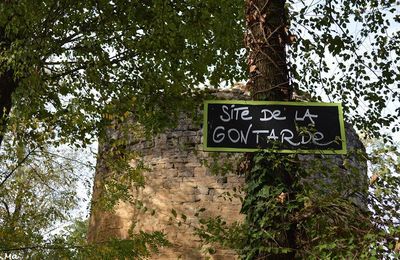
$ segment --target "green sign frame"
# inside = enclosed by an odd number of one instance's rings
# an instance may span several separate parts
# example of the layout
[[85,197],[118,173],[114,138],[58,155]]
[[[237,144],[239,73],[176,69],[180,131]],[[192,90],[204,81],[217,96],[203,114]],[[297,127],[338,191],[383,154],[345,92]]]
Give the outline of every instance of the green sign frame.
[[[207,152],[253,152],[264,151],[274,153],[299,154],[332,154],[341,155],[347,153],[345,125],[344,122],[343,111],[341,103],[308,102],[301,102],[279,101],[262,101],[240,100],[204,100],[203,121],[203,150]],[[250,105],[273,105],[296,106],[306,106],[329,107],[338,107],[338,114],[340,130],[340,140],[342,149],[338,150],[330,149],[277,149],[242,148],[222,147],[207,147],[208,133],[208,108],[209,104],[227,104]]]

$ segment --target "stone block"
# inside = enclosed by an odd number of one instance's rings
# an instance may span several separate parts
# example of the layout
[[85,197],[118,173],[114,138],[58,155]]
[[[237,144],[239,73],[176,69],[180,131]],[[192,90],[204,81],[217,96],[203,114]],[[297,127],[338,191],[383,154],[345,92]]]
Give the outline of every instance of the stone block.
[[194,177],[194,171],[187,170],[185,171],[179,171],[178,176],[181,177]]
[[207,175],[207,169],[204,167],[198,167],[194,168],[194,175],[197,177],[202,177]]
[[189,160],[188,159],[188,164],[187,162],[185,166],[188,167],[194,167],[192,168],[197,167],[201,167],[201,163],[197,161]]
[[178,177],[180,173],[177,169],[173,168],[168,168],[170,169],[167,169],[160,171],[162,175],[166,176],[168,178]]
[[179,183],[176,179],[166,179],[167,180],[163,181],[162,186],[164,189],[172,190],[170,189],[178,189],[180,185],[180,181]]
[[199,193],[203,195],[208,195],[209,193],[209,188],[205,186],[198,186]]
[[187,136],[185,137],[193,136],[197,136],[197,131],[184,131],[182,134],[182,136]]
[[198,194],[199,192],[198,188],[193,186],[189,185],[182,184],[180,188],[179,192],[183,194],[188,195]]

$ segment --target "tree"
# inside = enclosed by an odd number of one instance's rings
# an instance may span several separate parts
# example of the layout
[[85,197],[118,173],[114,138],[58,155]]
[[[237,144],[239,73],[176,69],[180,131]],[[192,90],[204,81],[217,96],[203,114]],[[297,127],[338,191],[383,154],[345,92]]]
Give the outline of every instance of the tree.
[[[320,91],[333,100],[341,101],[346,106],[347,119],[352,122],[367,136],[379,136],[388,142],[391,138],[378,132],[385,126],[395,132],[398,128],[395,113],[382,114],[387,102],[398,102],[399,93],[394,83],[398,75],[398,60],[390,58],[390,53],[398,55],[399,32],[388,29],[399,20],[395,13],[399,5],[394,1],[361,1],[354,3],[343,1],[321,1],[309,3],[288,1],[286,7],[282,1],[246,1],[247,42],[249,50],[250,88],[253,92],[253,97],[271,100],[289,99],[291,90],[303,89],[320,99],[316,94]],[[385,144],[388,160],[378,160],[385,171],[385,180],[379,184],[386,186],[387,194],[377,199],[376,194],[369,194],[362,210],[353,196],[360,193],[367,196],[365,188],[358,188],[352,179],[344,179],[342,167],[353,175],[362,174],[359,169],[349,162],[369,160],[374,163],[378,161],[374,153],[369,155],[360,150],[342,159],[343,165],[338,165],[338,158],[310,158],[262,153],[251,156],[243,170],[247,173],[244,202],[242,210],[246,215],[246,222],[242,225],[226,226],[224,221],[209,220],[198,233],[207,241],[214,241],[236,248],[244,259],[347,258],[379,258],[393,256],[400,226],[392,220],[398,217],[393,211],[387,212],[389,205],[396,205],[395,194],[399,187],[396,178],[398,170],[393,157],[397,148],[391,149]],[[287,74],[285,52],[285,43],[294,43],[293,49],[289,50],[291,82],[286,84]],[[366,114],[351,114],[350,110],[360,110],[360,106],[366,106]],[[360,33],[351,33],[355,25],[361,27]],[[365,38],[372,38],[370,45],[364,45]],[[239,235],[239,242],[232,238],[232,234]],[[372,211],[364,210],[367,201]],[[294,34],[290,34],[288,22]],[[284,16],[290,18],[287,23]]]
[[[200,83],[216,85],[223,80],[244,79],[241,45],[242,30],[244,30],[242,1],[168,1],[164,0],[122,1],[97,0],[93,1],[20,0],[0,2],[0,113],[1,121],[0,142],[4,142],[3,134],[15,128],[24,142],[24,153],[45,144],[71,143],[77,146],[85,146],[115,121],[115,117],[124,118],[134,112],[136,119],[150,132],[172,124],[179,111],[195,107],[192,97],[198,92],[196,88]],[[256,98],[285,98],[293,89],[302,89],[314,94],[320,91],[330,98],[344,103],[347,119],[366,135],[379,137],[381,127],[388,127],[395,132],[399,127],[395,112],[384,112],[386,102],[399,102],[398,79],[399,32],[391,29],[390,25],[399,21],[397,1],[322,1],[310,3],[283,1],[248,1],[248,20],[256,37],[266,37],[260,45],[268,43],[275,48],[260,46],[259,53],[249,59],[250,71],[256,80],[252,89]],[[287,32],[286,24],[279,24],[286,15],[292,34],[299,38],[289,50],[289,81],[285,71],[284,43],[296,38]],[[260,60],[269,57],[280,61],[267,68],[260,65]],[[263,160],[281,161],[285,158],[257,158],[253,163],[263,165]],[[259,43],[247,37],[246,41],[258,48]],[[269,74],[274,80],[259,80]],[[354,27],[361,28],[358,34],[353,33]],[[296,185],[296,181],[289,181],[286,186]],[[370,45],[363,45],[366,39],[370,40]],[[332,64],[338,67],[336,71],[331,70]],[[361,107],[365,113],[357,113]],[[6,180],[11,177],[1,176]]]
[[[263,93],[262,99],[271,100],[290,99],[290,94],[293,88],[305,87],[311,93],[316,93],[316,89],[323,89],[328,96],[335,98],[340,97],[347,110],[359,108],[360,99],[364,99],[368,104],[366,118],[362,122],[357,115],[351,121],[369,136],[380,136],[379,131],[380,127],[391,127],[394,132],[397,128],[394,114],[382,115],[385,105],[389,100],[398,102],[398,91],[393,91],[394,83],[398,73],[398,61],[381,55],[396,52],[399,41],[398,31],[391,34],[388,30],[397,7],[395,1],[380,1],[351,3],[338,1],[323,1],[300,8],[294,3],[288,2],[287,9],[291,8],[292,14],[285,10],[285,3],[281,1],[246,1],[247,40],[251,78],[249,84],[254,96]],[[352,200],[345,202],[342,194],[353,189],[335,182],[335,162],[329,164],[330,171],[327,176],[332,179],[332,186],[321,193],[315,185],[307,186],[307,179],[324,169],[316,169],[315,173],[307,173],[309,166],[302,164],[296,157],[261,154],[255,155],[248,170],[246,189],[247,194],[242,209],[247,215],[246,219],[250,232],[248,236],[249,245],[244,247],[244,254],[247,258],[266,257],[273,259],[292,258],[303,255],[301,250],[312,254],[313,248],[307,249],[307,237],[310,233],[319,238],[318,246],[328,246],[334,255],[346,257],[359,254],[365,250],[361,245],[367,233],[374,232],[366,214],[354,207]],[[339,211],[327,217],[317,211],[310,213],[321,218],[314,223],[311,216],[306,222],[302,218],[306,204],[302,205],[306,199],[317,200],[318,207],[332,210],[333,205],[340,208],[347,217],[339,222],[336,218]],[[291,53],[293,82],[289,86],[285,51],[285,45],[292,42],[296,37],[290,34],[287,19],[287,15],[300,39]],[[359,251],[350,249],[343,252],[335,251],[341,244],[340,239],[347,239],[355,240]],[[332,75],[332,69],[325,56],[336,58],[334,64],[338,66],[340,72]],[[360,35],[351,34],[349,27],[355,24],[362,27]],[[365,50],[360,50],[365,36],[374,38],[370,46],[364,46]],[[322,227],[329,223],[336,223],[338,230],[331,230]],[[340,223],[361,223],[353,226],[346,224],[347,229],[340,229]],[[316,199],[315,194],[330,201]],[[314,67],[316,59],[319,63],[319,67]],[[319,180],[321,187],[325,180]],[[328,190],[342,190],[337,193]],[[306,60],[297,62],[300,57]],[[377,90],[378,84],[383,90]],[[398,225],[389,225],[396,229]],[[349,59],[355,63],[348,64]],[[369,89],[376,90],[372,94]],[[309,29],[306,33],[303,28]]]
[[[399,131],[398,113],[399,101],[399,61],[395,58],[400,54],[399,49],[400,34],[398,29],[399,17],[398,13],[399,5],[398,1],[393,0],[385,1],[376,0],[355,2],[343,1],[322,1],[308,5],[304,3],[298,4],[294,3],[289,6],[290,23],[292,32],[300,38],[289,50],[293,80],[296,88],[305,89],[314,95],[318,93],[332,100],[343,102],[347,120],[357,127],[365,136],[388,139],[381,131],[382,126],[394,132]],[[386,109],[391,104],[392,110]]]
[[[242,71],[236,57],[241,57],[240,47],[242,24],[232,18],[241,16],[241,7],[228,1],[217,3],[213,1],[167,1],[157,0],[135,1],[119,1],[97,0],[89,1],[20,0],[0,2],[0,142],[3,150],[16,152],[21,147],[18,157],[7,159],[14,160],[17,168],[8,168],[4,165],[0,188],[6,195],[15,180],[20,178],[19,187],[22,194],[32,193],[31,186],[25,184],[29,178],[24,178],[26,164],[31,158],[30,151],[41,151],[46,147],[67,144],[82,147],[103,136],[104,131],[116,121],[131,115],[134,107],[136,119],[145,126],[149,134],[171,124],[181,110],[195,107],[191,99],[197,93],[199,84],[217,84],[223,79],[241,78]],[[130,248],[124,253],[135,253],[138,257],[148,254],[146,245],[154,246],[167,244],[161,233],[150,234],[142,233],[125,241],[112,241],[104,246],[76,246],[90,252],[109,254],[111,249]],[[44,227],[38,225],[34,232],[39,240],[25,234],[26,243],[39,243],[21,250],[11,245],[14,241],[4,242],[3,252],[27,253],[50,250],[64,251],[65,247],[44,244],[42,234]],[[56,220],[49,215],[43,218],[47,226]],[[24,197],[21,206],[29,206],[29,198]],[[17,218],[17,225],[24,225],[24,219]],[[15,146],[11,140],[10,131],[16,138]],[[48,172],[40,172],[38,176],[45,178]],[[43,212],[32,210],[29,216]],[[5,147],[5,143],[11,144],[11,148]],[[64,209],[58,206],[55,211]],[[118,169],[126,167],[126,163]]]
[[[128,239],[111,239],[105,242],[88,244],[86,240],[87,228],[87,222],[77,218],[75,211],[78,206],[77,188],[79,184],[87,182],[84,169],[91,166],[78,160],[76,156],[66,154],[66,148],[61,155],[49,148],[41,147],[26,151],[22,143],[22,139],[12,138],[8,135],[3,144],[3,149],[0,155],[1,170],[7,172],[8,179],[0,187],[0,257],[5,258],[12,258],[57,259],[61,258],[76,259],[90,258],[94,259],[134,257],[138,259],[149,256],[151,252],[157,251],[157,247],[169,245],[163,233],[155,232],[132,234]],[[10,139],[20,143],[16,151]]]
[[[100,133],[105,120],[101,120],[102,115],[117,111],[107,111],[107,104],[114,99],[125,105],[118,107],[121,114],[131,110],[133,102],[141,105],[136,108],[140,122],[149,126],[149,130],[155,130],[170,122],[169,117],[176,115],[176,108],[188,106],[187,97],[196,91],[196,86],[210,82],[215,85],[223,79],[241,78],[242,73],[239,69],[237,59],[240,55],[241,24],[232,18],[240,17],[241,9],[238,5],[227,1],[219,3],[212,1],[182,1],[178,2],[157,0],[139,1],[110,1],[106,0],[77,2],[46,0],[34,1],[21,0],[17,1],[3,1],[0,5],[2,15],[0,21],[1,59],[0,68],[2,128],[1,140],[10,117],[21,119],[28,118],[32,121],[30,135],[38,135],[44,132],[57,132],[58,138],[57,142],[70,142],[82,145],[86,144]],[[181,106],[169,106],[172,102]]]
[[79,175],[74,174],[72,161],[66,160],[59,157],[52,153],[47,149],[43,148],[25,151],[25,147],[20,140],[15,140],[19,143],[16,151],[7,137],[7,141],[3,142],[3,149],[0,155],[1,170],[7,172],[10,177],[1,185],[0,192],[1,199],[0,212],[0,231],[1,235],[0,244],[0,254],[4,257],[9,256],[25,258],[33,255],[27,250],[18,250],[21,248],[27,248],[45,243],[47,242],[51,229],[58,225],[62,225],[67,220],[71,210],[75,208],[77,204],[77,199],[75,187],[78,181]]
[[[250,73],[249,87],[252,97],[261,100],[279,101],[291,100],[293,88],[289,81],[289,77],[286,54],[286,45],[289,39],[287,31],[287,13],[285,9],[285,1],[246,1],[246,20],[247,24],[246,37],[246,46],[249,51],[248,61]],[[275,158],[269,162],[261,162],[265,155],[250,155],[247,169],[243,170],[246,172],[245,197],[241,211],[246,215],[246,220],[249,230],[249,235],[245,238],[249,245],[243,249],[246,258],[260,258],[268,256],[273,259],[291,259],[295,255],[293,251],[288,252],[284,251],[271,255],[270,250],[277,246],[270,242],[270,237],[266,239],[262,232],[274,232],[271,227],[267,228],[262,224],[265,220],[265,214],[269,216],[269,220],[281,223],[287,221],[285,216],[280,214],[273,215],[269,206],[264,210],[258,208],[262,199],[259,195],[259,189],[263,190],[272,186],[278,186],[282,193],[290,193],[294,198],[296,190],[294,186],[297,177],[294,171],[289,168],[289,163],[284,164],[279,162],[279,158]],[[295,226],[291,224],[287,227],[281,227],[280,234],[270,235],[277,240],[277,244],[285,248],[296,248]],[[262,247],[270,247],[265,254],[261,249]],[[280,167],[270,167],[281,163]],[[255,170],[260,168],[261,172]],[[269,172],[265,174],[269,167]],[[271,182],[267,181],[270,177]]]

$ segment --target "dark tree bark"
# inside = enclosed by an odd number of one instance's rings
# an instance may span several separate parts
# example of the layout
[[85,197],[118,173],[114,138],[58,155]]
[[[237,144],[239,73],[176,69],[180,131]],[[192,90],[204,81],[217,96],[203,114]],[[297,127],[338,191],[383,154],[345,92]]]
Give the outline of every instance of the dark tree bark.
[[248,61],[250,73],[250,79],[247,84],[253,96],[253,99],[262,100],[290,100],[292,91],[289,85],[289,80],[286,56],[287,28],[285,9],[285,0],[246,0],[246,16],[247,28],[245,38],[245,44],[249,51]]
[[12,106],[12,95],[15,91],[17,86],[17,82],[13,79],[13,70],[9,70],[4,73],[0,75],[0,146],[1,146],[7,124],[7,119]]
[[[286,17],[285,4],[285,0],[246,0],[246,27],[245,43],[249,53],[248,61],[250,76],[247,86],[255,100],[281,101],[286,101],[291,99],[292,89],[289,83],[289,78],[286,54],[286,48],[288,36],[286,31],[288,31]],[[296,249],[296,229],[295,225],[291,225],[287,231],[283,231],[280,240],[273,242],[278,242],[281,247]],[[260,253],[256,259],[295,259],[294,249],[292,252],[279,254],[267,254]],[[294,181],[288,171],[283,167],[273,174],[283,176],[284,185],[290,189]],[[252,165],[251,161],[252,155],[248,154],[247,172],[250,172]],[[271,241],[260,241],[267,246],[272,246]],[[247,174],[247,180],[248,184],[254,176]],[[280,218],[275,221],[285,221]],[[295,196],[293,191],[291,197]],[[247,214],[252,214],[252,212],[247,212]],[[259,224],[254,223],[256,227]],[[267,183],[264,185],[272,185]]]
[[[18,83],[14,78],[13,70],[10,69],[3,72],[0,71],[0,147],[4,136],[5,129],[7,125],[7,119],[12,106],[12,95],[15,91],[17,87]],[[9,47],[10,43],[7,39],[3,28],[0,26],[0,47],[5,48]]]

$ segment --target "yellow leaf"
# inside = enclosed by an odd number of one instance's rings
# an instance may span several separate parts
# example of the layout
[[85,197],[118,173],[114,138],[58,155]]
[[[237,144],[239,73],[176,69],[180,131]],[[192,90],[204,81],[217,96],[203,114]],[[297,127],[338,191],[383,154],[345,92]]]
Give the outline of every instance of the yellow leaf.
[[373,174],[370,179],[370,186],[371,186],[378,180],[379,176],[378,174]]
[[400,241],[397,241],[395,245],[394,251],[397,253],[400,253]]

